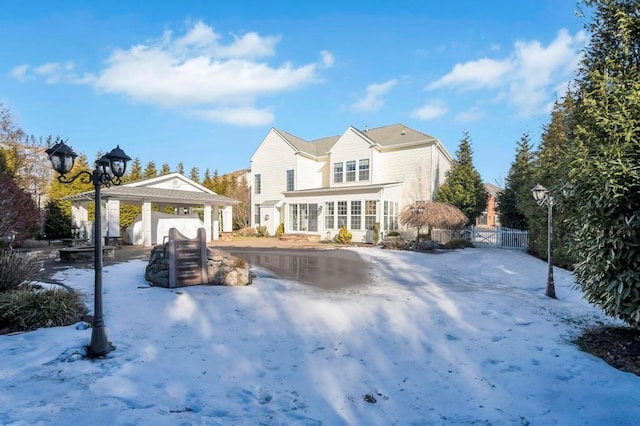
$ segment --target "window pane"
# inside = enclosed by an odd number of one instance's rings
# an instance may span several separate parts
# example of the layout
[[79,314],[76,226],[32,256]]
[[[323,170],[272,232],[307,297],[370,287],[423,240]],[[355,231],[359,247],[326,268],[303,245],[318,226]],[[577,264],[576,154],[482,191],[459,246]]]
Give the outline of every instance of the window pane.
[[369,159],[361,159],[363,160],[359,160],[359,179],[360,181],[364,181],[369,180]]
[[350,182],[355,181],[356,173],[355,175],[356,166],[356,162],[354,161],[347,161],[346,164],[346,182]]
[[347,225],[347,202],[345,201],[340,201],[336,204],[338,204],[337,209],[337,222],[338,228],[346,227]]
[[324,207],[325,211],[325,228],[329,229],[333,229],[334,227],[334,203],[332,202],[326,202]]
[[260,225],[260,204],[255,204],[254,207],[254,221],[256,226]]
[[339,183],[343,182],[343,163],[341,162],[339,163],[335,163],[334,166],[334,182]]
[[256,174],[255,177],[255,194],[261,194],[261,174]]
[[361,226],[361,201],[352,201],[351,204],[351,229],[357,230],[358,229],[362,229]]
[[287,170],[286,173],[286,185],[287,191],[293,191],[294,189],[294,170]]
[[300,228],[299,226],[300,231],[307,231],[308,229],[308,205],[306,204],[301,204],[299,205],[300,209]]

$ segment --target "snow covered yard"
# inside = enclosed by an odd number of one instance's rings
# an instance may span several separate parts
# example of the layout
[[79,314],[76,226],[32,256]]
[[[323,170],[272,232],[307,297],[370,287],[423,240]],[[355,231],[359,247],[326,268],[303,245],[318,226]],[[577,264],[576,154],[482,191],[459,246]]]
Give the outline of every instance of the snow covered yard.
[[[54,424],[95,424],[332,425],[351,424],[374,425],[445,424],[512,425],[636,424],[640,413],[640,377],[616,370],[597,358],[578,350],[570,341],[583,327],[609,321],[571,289],[571,274],[556,268],[557,301],[545,297],[546,264],[521,252],[492,249],[472,249],[436,254],[427,254],[362,248],[356,249],[370,264],[370,284],[333,293],[274,277],[265,270],[257,270],[259,278],[247,288],[201,286],[174,290],[149,288],[143,277],[146,261],[134,261],[105,268],[105,316],[110,338],[118,348],[105,359],[87,361],[78,355],[89,341],[90,331],[71,326],[0,337],[0,423],[21,425]],[[57,278],[92,295],[93,271],[74,269],[58,273]]]

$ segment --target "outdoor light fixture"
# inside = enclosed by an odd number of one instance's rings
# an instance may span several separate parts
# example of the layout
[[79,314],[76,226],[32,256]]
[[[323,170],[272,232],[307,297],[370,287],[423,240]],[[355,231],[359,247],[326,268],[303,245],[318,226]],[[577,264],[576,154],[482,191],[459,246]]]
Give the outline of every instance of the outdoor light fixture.
[[552,298],[556,298],[553,273],[553,250],[552,231],[553,227],[552,222],[552,209],[555,203],[554,198],[546,188],[539,184],[537,184],[531,191],[536,202],[539,206],[548,205],[548,274],[545,295]]
[[266,222],[267,221],[269,220],[269,216],[267,213],[264,218]]
[[94,248],[94,317],[91,340],[88,350],[88,356],[94,358],[106,355],[111,349],[104,323],[102,300],[102,240],[100,219],[101,215],[101,197],[100,190],[102,186],[121,185],[121,177],[125,174],[127,164],[131,159],[119,146],[96,161],[93,172],[83,170],[71,177],[64,176],[72,170],[77,155],[64,141],[60,141],[45,151],[48,156],[55,171],[59,174],[58,181],[65,184],[69,184],[80,178],[81,182],[94,184],[95,192],[95,201]]

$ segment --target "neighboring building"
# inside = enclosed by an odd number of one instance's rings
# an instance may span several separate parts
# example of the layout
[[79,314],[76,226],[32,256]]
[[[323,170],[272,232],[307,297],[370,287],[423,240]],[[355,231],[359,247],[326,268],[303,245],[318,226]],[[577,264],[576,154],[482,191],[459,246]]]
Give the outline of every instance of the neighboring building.
[[438,139],[400,124],[362,131],[350,126],[343,134],[309,142],[278,129],[272,128],[251,158],[251,227],[265,226],[272,236],[280,223],[284,223],[285,232],[317,234],[323,239],[332,239],[343,225],[352,233],[354,242],[371,241],[373,225],[379,222],[381,235],[392,230],[399,230],[398,214],[406,206],[417,200],[431,200],[452,164],[453,158]]
[[488,195],[487,205],[486,209],[481,216],[477,218],[476,223],[477,226],[484,226],[493,227],[500,226],[499,216],[497,213],[497,195],[501,190],[498,186],[488,183],[484,183],[484,188]]

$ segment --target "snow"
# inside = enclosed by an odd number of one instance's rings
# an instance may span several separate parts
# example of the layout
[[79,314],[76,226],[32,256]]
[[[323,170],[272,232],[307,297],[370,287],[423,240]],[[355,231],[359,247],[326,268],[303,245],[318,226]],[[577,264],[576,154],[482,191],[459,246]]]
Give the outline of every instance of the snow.
[[[197,286],[172,290],[148,286],[144,279],[145,260],[123,263],[104,268],[104,309],[110,339],[117,348],[105,358],[92,361],[81,358],[92,330],[74,325],[0,337],[0,425],[116,424],[303,425],[410,425],[414,424],[479,425],[631,425],[640,417],[640,377],[616,370],[570,343],[584,327],[611,322],[572,289],[573,279],[568,271],[555,269],[557,300],[545,298],[546,263],[520,252],[495,249],[469,249],[435,254],[389,251],[376,248],[354,248],[369,264],[370,283],[331,292],[276,277],[259,267],[253,285],[246,287]],[[56,278],[87,293],[92,302],[93,270],[70,269],[56,273]]]

